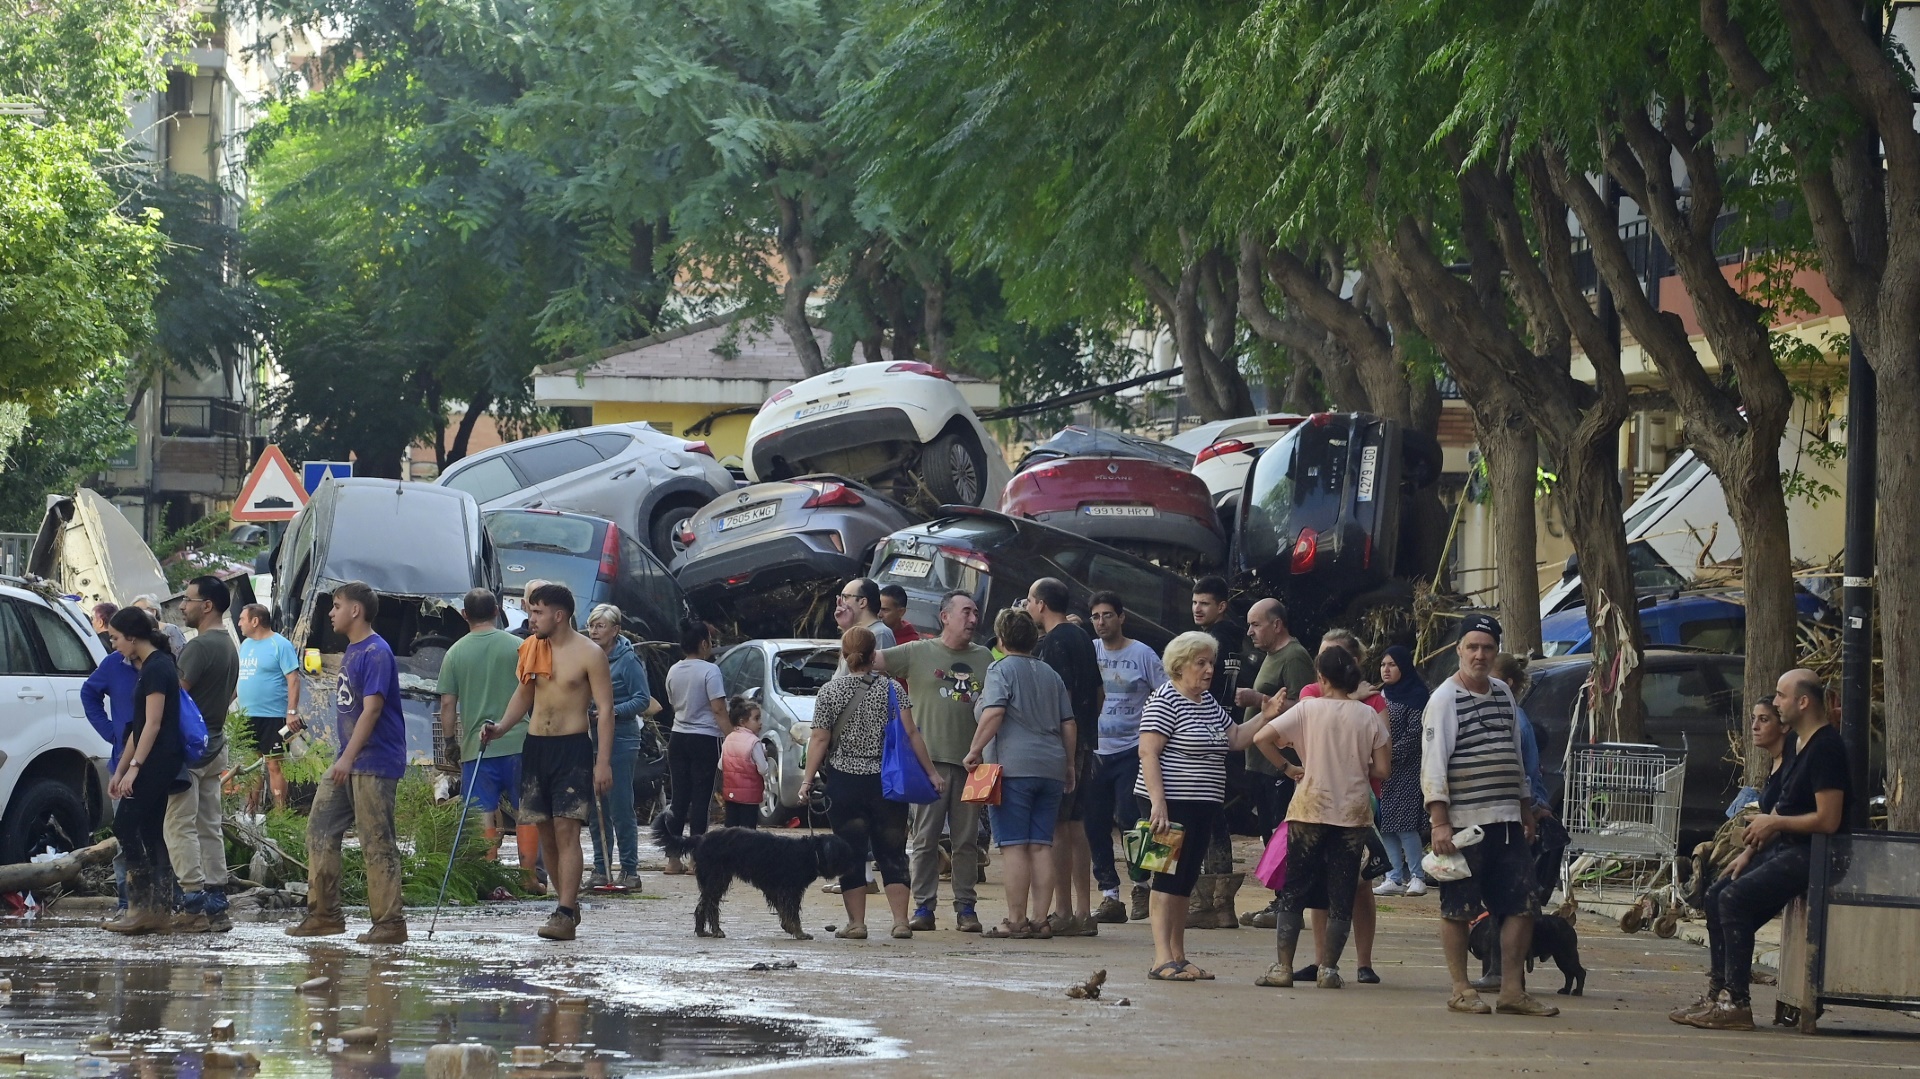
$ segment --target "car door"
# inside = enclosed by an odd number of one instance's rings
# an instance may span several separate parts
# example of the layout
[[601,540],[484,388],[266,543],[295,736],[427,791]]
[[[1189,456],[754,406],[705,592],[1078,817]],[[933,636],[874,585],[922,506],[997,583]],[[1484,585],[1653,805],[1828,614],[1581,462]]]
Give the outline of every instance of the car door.
[[752,644],[745,644],[735,648],[722,657],[718,665],[723,679],[723,685],[728,697],[752,694],[757,700],[765,697],[767,683],[766,660],[760,648]]
[[27,623],[26,604],[11,597],[0,599],[0,713],[7,717],[0,727],[0,746],[5,752],[4,765],[0,765],[0,791],[10,794],[19,774],[41,749],[54,741],[61,725],[62,705],[54,691],[52,680],[43,669]]
[[1736,789],[1740,771],[1731,754],[1731,735],[1736,729],[1738,686],[1729,684],[1712,656],[1686,655],[1655,659],[1643,676],[1642,691],[1649,740],[1665,749],[1687,748],[1687,764],[1681,826],[1685,835],[1706,839],[1724,818],[1724,810]]
[[49,682],[54,712],[64,720],[85,723],[85,712],[80,692],[85,680],[95,669],[96,663],[86,641],[79,636],[80,630],[58,611],[41,605],[22,604],[21,608],[36,646],[36,657]]
[[618,487],[607,481],[604,455],[594,444],[578,437],[547,439],[508,451],[507,455],[517,472],[531,485],[515,497],[513,504],[534,508],[562,509],[605,517],[617,521],[630,521],[631,514],[618,512],[623,502],[631,503],[631,497],[620,499]]

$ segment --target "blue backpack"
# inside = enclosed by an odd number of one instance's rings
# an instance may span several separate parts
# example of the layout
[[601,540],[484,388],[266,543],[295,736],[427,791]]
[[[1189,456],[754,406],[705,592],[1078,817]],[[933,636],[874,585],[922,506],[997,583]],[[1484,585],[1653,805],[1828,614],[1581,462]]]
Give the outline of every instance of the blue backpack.
[[179,725],[186,763],[190,766],[198,766],[206,755],[209,737],[206,721],[189,693],[184,689],[179,689]]

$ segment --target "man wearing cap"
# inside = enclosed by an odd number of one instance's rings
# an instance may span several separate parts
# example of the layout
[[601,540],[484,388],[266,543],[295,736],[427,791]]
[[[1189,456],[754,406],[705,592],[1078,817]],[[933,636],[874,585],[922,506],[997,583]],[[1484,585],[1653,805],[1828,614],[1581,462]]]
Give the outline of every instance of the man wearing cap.
[[[1438,854],[1463,853],[1471,871],[1469,878],[1441,883],[1442,943],[1453,988],[1447,1007],[1454,1012],[1551,1017],[1559,1010],[1526,994],[1524,962],[1530,949],[1533,921],[1533,802],[1524,769],[1515,700],[1509,688],[1490,673],[1499,649],[1501,626],[1490,614],[1476,613],[1465,618],[1457,650],[1460,669],[1432,692],[1423,716],[1421,784],[1432,827],[1433,850]],[[1467,980],[1469,923],[1482,909],[1501,920],[1502,985],[1495,1009],[1487,1007]],[[1455,848],[1455,831],[1477,825],[1485,837],[1471,846]]]

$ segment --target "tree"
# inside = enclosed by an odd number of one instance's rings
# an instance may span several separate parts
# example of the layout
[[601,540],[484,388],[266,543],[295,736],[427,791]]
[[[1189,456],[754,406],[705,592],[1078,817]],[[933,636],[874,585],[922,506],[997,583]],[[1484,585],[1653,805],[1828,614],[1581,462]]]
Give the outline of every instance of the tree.
[[21,410],[24,423],[16,438],[4,448],[0,468],[0,532],[37,532],[44,516],[49,492],[72,491],[83,476],[103,470],[119,452],[131,445],[135,434],[126,422],[126,363],[114,362],[97,369],[88,384],[52,394],[37,414]]

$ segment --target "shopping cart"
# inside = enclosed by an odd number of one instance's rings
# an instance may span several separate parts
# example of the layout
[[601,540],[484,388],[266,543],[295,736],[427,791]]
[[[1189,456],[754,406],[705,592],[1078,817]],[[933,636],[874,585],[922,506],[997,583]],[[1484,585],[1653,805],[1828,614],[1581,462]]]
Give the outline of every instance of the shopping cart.
[[1566,761],[1566,787],[1562,819],[1570,837],[1562,865],[1562,886],[1567,896],[1583,902],[1656,901],[1660,914],[1659,923],[1672,926],[1666,913],[1679,911],[1678,831],[1685,780],[1686,749],[1671,750],[1653,745],[1618,743],[1569,744]]

